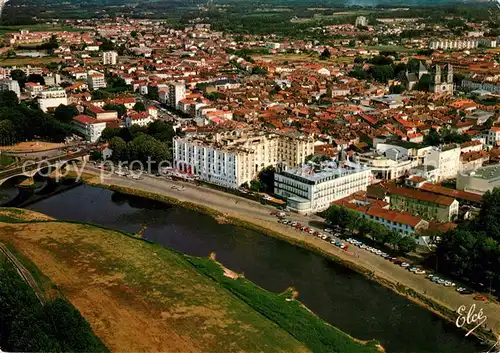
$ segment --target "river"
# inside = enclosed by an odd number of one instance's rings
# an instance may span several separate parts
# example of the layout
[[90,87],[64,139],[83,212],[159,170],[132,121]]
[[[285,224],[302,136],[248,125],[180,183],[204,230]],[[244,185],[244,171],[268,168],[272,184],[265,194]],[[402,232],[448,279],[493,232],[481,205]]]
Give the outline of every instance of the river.
[[150,240],[191,255],[207,256],[214,251],[219,261],[265,289],[275,292],[281,292],[291,285],[298,290],[300,300],[319,316],[328,322],[355,337],[363,340],[378,339],[388,352],[405,353],[464,353],[481,352],[481,347],[473,337],[464,337],[464,332],[432,313],[353,271],[312,252],[254,231],[228,224],[219,224],[210,216],[180,207],[168,205],[143,198],[121,194],[100,188],[82,185],[34,203],[27,208],[61,219],[85,221],[129,232],[138,232],[143,225],[147,226],[144,237]]

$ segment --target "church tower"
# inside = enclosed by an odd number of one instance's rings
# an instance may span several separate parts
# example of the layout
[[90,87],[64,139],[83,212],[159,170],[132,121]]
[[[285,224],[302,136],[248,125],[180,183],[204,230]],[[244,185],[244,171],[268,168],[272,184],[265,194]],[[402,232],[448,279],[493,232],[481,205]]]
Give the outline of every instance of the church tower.
[[433,80],[434,84],[439,85],[441,82],[442,76],[441,72],[441,68],[440,65],[437,64],[435,67],[434,73],[434,77]]
[[453,82],[453,68],[451,64],[447,64],[446,67],[447,79],[447,83],[452,84]]

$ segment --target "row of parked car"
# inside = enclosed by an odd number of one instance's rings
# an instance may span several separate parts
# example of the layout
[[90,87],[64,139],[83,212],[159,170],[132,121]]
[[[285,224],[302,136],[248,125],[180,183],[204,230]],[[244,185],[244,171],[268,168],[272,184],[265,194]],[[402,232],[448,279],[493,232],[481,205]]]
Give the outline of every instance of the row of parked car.
[[[331,226],[331,228],[325,228],[322,233],[310,227],[302,225],[301,223],[283,218],[279,218],[278,222],[292,227],[318,237],[346,251],[350,244],[369,251],[390,261],[395,264],[407,269],[408,271],[418,275],[425,275],[426,271],[400,258],[394,257],[379,249],[377,249],[351,237],[346,239],[347,244],[342,240],[340,239],[341,233],[346,234],[347,233],[352,234],[338,226]],[[455,287],[457,292],[464,295],[473,293],[473,291],[464,287],[457,287],[456,283],[433,274],[428,274],[427,278],[433,282],[448,287]],[[477,300],[483,300],[483,296],[478,295],[473,298]]]

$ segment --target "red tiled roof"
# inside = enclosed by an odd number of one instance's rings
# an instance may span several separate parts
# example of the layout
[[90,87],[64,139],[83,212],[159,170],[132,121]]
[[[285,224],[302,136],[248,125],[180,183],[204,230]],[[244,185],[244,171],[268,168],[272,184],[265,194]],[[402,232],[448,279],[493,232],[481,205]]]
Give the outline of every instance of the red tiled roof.
[[429,183],[424,183],[420,189],[436,194],[443,195],[455,198],[473,202],[480,203],[482,202],[482,196],[480,195],[464,191],[456,190]]
[[83,124],[91,124],[102,123],[102,121],[100,121],[87,115],[79,115],[73,118],[73,119],[78,121]]
[[455,201],[454,198],[449,197],[424,191],[418,189],[414,189],[405,187],[400,187],[394,186],[389,189],[390,195],[396,195],[401,196],[407,198],[415,199],[427,202],[441,205],[445,206],[449,206]]

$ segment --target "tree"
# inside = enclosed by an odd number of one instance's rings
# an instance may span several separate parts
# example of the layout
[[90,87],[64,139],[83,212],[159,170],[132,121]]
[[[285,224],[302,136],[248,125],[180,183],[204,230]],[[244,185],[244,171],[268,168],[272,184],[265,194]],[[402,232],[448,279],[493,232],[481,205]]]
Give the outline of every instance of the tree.
[[259,75],[267,75],[268,71],[267,67],[258,66],[254,66],[252,70],[252,74]]
[[106,127],[103,131],[101,135],[101,140],[108,141],[110,141],[112,138],[120,135],[120,128],[108,127]]
[[417,90],[424,91],[429,91],[430,86],[432,83],[432,77],[428,74],[424,74],[420,79],[416,86]]
[[109,147],[112,151],[112,154],[111,159],[116,161],[127,160],[127,144],[121,137],[115,136],[116,137],[112,137],[109,141]]
[[16,141],[16,132],[13,124],[12,121],[8,120],[0,120],[0,145],[11,145],[15,143]]
[[15,107],[19,104],[19,100],[15,92],[8,90],[10,91],[0,91],[0,107]]
[[159,141],[166,143],[170,145],[172,144],[173,137],[176,135],[172,125],[160,120],[156,120],[147,126],[146,133]]
[[91,92],[91,95],[93,100],[97,100],[106,99],[110,97],[109,93],[103,90],[99,89],[100,90],[95,90]]
[[78,109],[74,106],[70,105],[71,106],[67,106],[65,105],[61,104],[55,109],[54,113],[54,117],[59,121],[66,123],[71,123],[72,121],[75,116],[79,115],[79,113]]
[[404,92],[405,90],[405,88],[401,85],[394,85],[390,87],[389,92],[392,94],[400,94]]
[[431,128],[429,132],[424,138],[424,144],[430,146],[438,146],[442,143],[442,139],[440,134],[439,133],[435,128]]
[[22,89],[24,86],[26,82],[27,77],[24,71],[19,69],[16,69],[11,71],[11,79],[17,81]]
[[27,77],[26,82],[31,82],[38,83],[41,85],[45,85],[45,81],[42,75],[36,74],[31,74]]
[[153,162],[158,163],[165,161],[171,160],[171,153],[166,144],[157,140],[154,138],[145,134],[140,134],[130,142],[128,146],[129,153],[131,160],[139,160],[147,163],[149,157]]
[[158,101],[159,100],[159,96],[158,87],[156,86],[150,86],[152,87],[148,87],[148,91],[147,96],[149,99]]
[[327,49],[323,49],[325,50],[321,53],[320,58],[320,59],[325,60],[329,59],[331,56],[331,54],[329,50]]
[[262,185],[260,181],[256,179],[252,180],[251,179],[250,186],[250,190],[257,192],[261,191],[262,189]]
[[415,241],[409,236],[404,236],[406,237],[401,237],[397,242],[397,246],[398,250],[404,253],[408,253],[415,250],[417,245]]
[[118,112],[118,116],[121,117],[125,115],[127,111],[127,110],[124,104],[105,104],[103,107],[103,109],[108,110],[113,110]]
[[379,82],[383,83],[387,83],[388,81],[389,80],[394,78],[394,70],[392,66],[390,65],[375,65],[370,68],[369,72],[374,79]]
[[133,106],[133,110],[137,111],[138,112],[142,112],[146,111],[146,107],[143,102],[140,102],[140,101],[134,104],[136,105]]
[[269,193],[273,193],[274,191],[274,180],[275,170],[274,166],[268,166],[259,172],[258,177],[259,180],[262,186],[262,189]]
[[138,36],[138,35],[137,31],[131,31],[130,34],[133,38],[137,38]]

